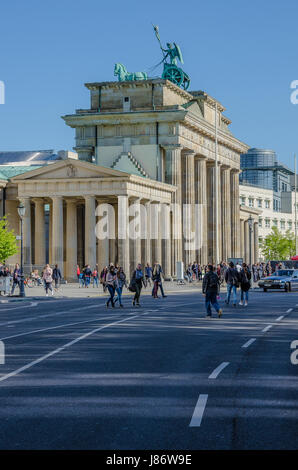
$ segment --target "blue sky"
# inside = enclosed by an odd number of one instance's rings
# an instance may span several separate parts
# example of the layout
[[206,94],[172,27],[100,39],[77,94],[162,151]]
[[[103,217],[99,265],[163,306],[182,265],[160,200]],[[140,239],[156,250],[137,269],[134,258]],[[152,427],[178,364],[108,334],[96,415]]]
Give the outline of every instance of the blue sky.
[[[184,58],[184,69],[191,77],[191,89],[205,91],[219,100],[227,109],[225,113],[232,121],[231,131],[250,146],[275,149],[281,162],[293,167],[293,154],[298,151],[298,106],[290,103],[290,83],[298,78],[298,54],[297,31],[298,4],[297,0],[249,0],[211,0],[207,2],[166,0],[137,1],[65,0],[38,1],[34,0],[2,2],[0,9],[0,79],[6,83],[6,103],[0,106],[0,150],[71,149],[74,145],[74,131],[66,126],[60,116],[89,106],[88,90],[83,86],[85,82],[113,80],[114,62],[123,62],[129,71],[146,71],[161,59],[159,47],[152,29],[151,22],[159,25],[162,43],[174,41],[180,45]],[[154,74],[161,75],[161,67]]]

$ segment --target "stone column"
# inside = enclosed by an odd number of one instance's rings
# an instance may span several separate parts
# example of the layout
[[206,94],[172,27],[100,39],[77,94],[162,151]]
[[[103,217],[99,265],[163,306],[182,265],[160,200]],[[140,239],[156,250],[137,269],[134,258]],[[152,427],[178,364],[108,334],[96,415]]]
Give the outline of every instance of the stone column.
[[151,204],[151,224],[152,246],[152,264],[156,262],[162,264],[162,249],[161,226],[161,207],[158,201]]
[[63,246],[63,198],[59,196],[54,196],[56,197],[52,197],[53,204],[52,205],[52,248],[52,264],[58,264],[61,271],[62,277],[64,272],[63,259],[63,255],[64,251]]
[[96,264],[96,245],[95,222],[95,196],[84,196],[85,200],[85,261],[86,265],[90,265],[91,270],[93,270]]
[[221,208],[222,212],[221,217],[222,239],[222,257],[223,261],[227,261],[228,258],[231,257],[231,210],[230,187],[230,168],[223,165],[221,173]]
[[77,253],[77,201],[74,199],[66,199],[66,241],[67,239],[66,248],[66,272],[65,274],[66,278],[71,280],[76,279]]
[[23,219],[23,254],[24,272],[27,273],[32,270],[31,243],[31,199],[26,197],[19,200],[25,205],[25,215]]
[[[219,233],[218,235],[219,225],[218,227],[219,219],[216,225],[215,195],[215,161],[207,161],[207,196],[208,204],[207,208],[208,218],[207,228],[208,240],[208,262],[216,263],[216,241],[218,245],[218,256],[220,256],[219,249]],[[218,210],[218,220],[220,213]]]
[[247,264],[249,264],[250,252],[250,241],[249,224],[247,219],[244,223],[244,239],[245,243],[244,258],[244,262]]
[[35,205],[35,214],[34,212],[35,220],[35,260],[34,264],[38,266],[39,268],[44,267],[45,263],[45,221],[44,202],[42,198],[34,198],[33,201]]
[[244,219],[241,219],[240,222],[240,258],[244,258],[242,259],[245,260],[245,226]]
[[151,241],[151,203],[152,202],[149,201],[145,202],[146,218],[146,229],[145,236],[146,234],[145,243],[145,266],[148,262],[151,266],[152,264]]
[[162,265],[165,279],[171,280],[172,276],[172,265],[171,260],[172,262],[171,249],[171,227],[170,206],[167,204],[162,204],[161,208],[162,208],[160,216],[161,226],[162,250]]
[[195,193],[195,168],[194,151],[190,150],[183,152],[183,157],[185,160],[185,193],[183,198],[183,202],[185,205],[183,212],[183,217],[184,253],[184,258],[186,266],[194,261],[195,255],[195,250],[191,248],[194,243],[192,243],[192,233],[194,233],[194,215]]
[[176,186],[178,188],[172,197],[173,209],[172,221],[173,227],[172,234],[172,248],[173,270],[173,274],[177,275],[176,266],[177,261],[182,261],[182,219],[181,215],[182,209],[182,188],[181,165],[181,146],[177,144],[175,145],[170,145],[164,146],[165,152],[165,182]]
[[122,266],[127,277],[128,280],[131,276],[130,267],[130,254],[129,245],[128,222],[128,196],[124,195],[122,196],[118,196],[118,261],[120,266]]
[[[99,268],[100,272],[105,266],[108,266],[110,262],[110,256],[109,247],[110,243],[109,242],[109,238],[104,238],[103,240],[100,236],[100,232],[97,235],[97,261]],[[103,203],[100,199],[97,199],[97,209],[99,205]]]
[[254,222],[254,257],[253,261],[254,263],[258,263],[259,261],[259,229],[258,231],[259,227],[258,222]]
[[135,211],[132,215],[133,219],[130,223],[131,232],[129,233],[132,246],[132,260],[134,268],[140,263],[142,259],[141,254],[141,215],[140,198],[130,198],[129,203],[130,201],[130,206],[134,206]]
[[198,242],[201,246],[198,250],[198,262],[202,265],[206,265],[208,261],[207,242],[207,179],[207,165],[206,167],[207,158],[202,156],[198,156],[197,163],[197,177],[196,181],[197,201],[199,214],[196,214],[197,219],[198,223],[196,229],[199,233]]
[[53,261],[52,260],[53,258],[52,253],[53,253],[52,246],[53,248],[52,241],[52,234],[53,228],[52,230],[53,224],[53,207],[52,203],[49,203],[49,246],[49,264],[51,265]]
[[232,257],[239,257],[240,247],[240,213],[239,190],[239,170],[233,168],[231,171],[231,239]]

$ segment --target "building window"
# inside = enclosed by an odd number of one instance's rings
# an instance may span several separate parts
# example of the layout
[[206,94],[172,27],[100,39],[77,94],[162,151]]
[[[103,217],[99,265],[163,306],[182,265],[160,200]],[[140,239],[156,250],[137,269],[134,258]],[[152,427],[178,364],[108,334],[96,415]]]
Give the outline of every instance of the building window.
[[262,227],[263,223],[262,218],[259,218],[258,225],[260,228]]
[[266,228],[270,228],[270,219],[265,219],[265,226]]
[[265,202],[265,208],[270,208],[270,202],[271,201],[267,200]]
[[280,226],[281,230],[284,230],[285,228],[285,221],[283,220],[280,221]]
[[245,206],[246,202],[246,197],[242,196],[241,197],[241,205],[244,206]]
[[277,227],[278,223],[277,219],[274,219],[273,222],[273,226]]
[[261,208],[262,208],[262,199],[258,199],[258,207]]
[[254,199],[253,198],[249,198],[249,207],[254,207]]
[[292,228],[292,221],[288,221],[288,227],[290,231]]
[[261,237],[259,237],[259,246],[262,246],[263,240],[263,238]]

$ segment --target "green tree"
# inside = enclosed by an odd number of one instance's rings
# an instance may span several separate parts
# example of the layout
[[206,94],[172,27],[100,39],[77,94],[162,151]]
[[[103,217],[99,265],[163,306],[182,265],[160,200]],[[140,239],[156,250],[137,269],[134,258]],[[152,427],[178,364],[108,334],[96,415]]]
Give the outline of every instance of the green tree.
[[2,217],[4,218],[0,218],[0,262],[5,263],[8,258],[12,256],[18,252],[18,248],[15,235],[13,230],[9,230],[9,226],[6,217]]
[[288,230],[284,235],[279,231],[277,227],[273,227],[271,232],[265,239],[262,244],[262,250],[264,255],[266,259],[270,260],[284,260],[289,259],[295,254],[295,243],[294,234]]

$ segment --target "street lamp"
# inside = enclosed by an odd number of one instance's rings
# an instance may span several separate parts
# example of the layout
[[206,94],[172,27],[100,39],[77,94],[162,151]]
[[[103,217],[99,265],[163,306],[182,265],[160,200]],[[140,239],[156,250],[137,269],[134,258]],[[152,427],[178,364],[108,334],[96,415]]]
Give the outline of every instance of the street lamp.
[[250,268],[252,265],[252,239],[253,223],[253,219],[251,215],[251,213],[248,219],[249,231],[249,260]]
[[20,297],[25,297],[24,282],[23,263],[23,219],[25,215],[26,210],[24,205],[21,203],[20,203],[17,209],[18,209],[18,213],[21,221],[21,267],[20,286]]

